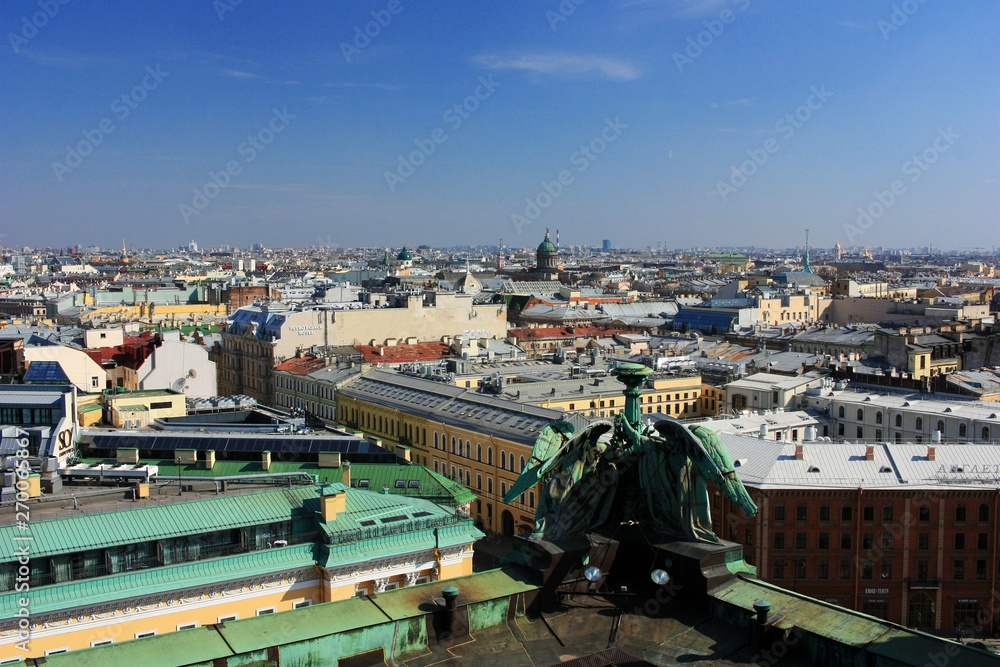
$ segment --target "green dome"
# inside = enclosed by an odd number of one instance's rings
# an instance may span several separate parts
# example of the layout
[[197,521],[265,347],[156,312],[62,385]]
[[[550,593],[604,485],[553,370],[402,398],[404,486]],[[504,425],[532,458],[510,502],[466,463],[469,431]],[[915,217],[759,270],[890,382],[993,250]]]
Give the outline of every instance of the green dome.
[[399,254],[398,254],[396,259],[399,261],[409,261],[413,260],[413,256],[404,246]]
[[554,245],[550,240],[548,232],[546,232],[545,238],[542,243],[538,246],[537,251],[540,252],[555,253],[558,251]]

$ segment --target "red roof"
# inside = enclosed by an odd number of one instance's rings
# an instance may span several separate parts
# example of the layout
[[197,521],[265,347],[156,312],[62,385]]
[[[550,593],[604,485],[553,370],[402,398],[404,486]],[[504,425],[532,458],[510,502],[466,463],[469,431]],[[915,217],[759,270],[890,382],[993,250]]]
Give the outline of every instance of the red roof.
[[449,345],[439,341],[427,341],[414,344],[399,344],[391,346],[381,345],[360,345],[356,346],[368,364],[393,364],[426,361],[434,361],[449,357],[455,356]]
[[295,357],[287,360],[275,366],[274,370],[287,372],[304,375],[320,370],[329,365],[324,359],[310,355],[300,357]]
[[567,338],[586,337],[606,337],[624,333],[635,333],[627,330],[596,327],[588,327],[576,326],[574,327],[550,327],[532,328],[510,329],[507,335],[519,340],[533,340]]
[[147,331],[138,336],[125,336],[123,345],[87,349],[83,351],[98,364],[113,360],[120,366],[129,367],[136,371],[162,342],[161,338],[151,332]]

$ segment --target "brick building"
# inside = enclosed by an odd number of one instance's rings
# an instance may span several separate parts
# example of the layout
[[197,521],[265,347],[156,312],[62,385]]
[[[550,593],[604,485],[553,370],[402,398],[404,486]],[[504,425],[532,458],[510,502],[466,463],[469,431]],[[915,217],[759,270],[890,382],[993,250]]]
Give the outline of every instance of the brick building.
[[720,436],[732,456],[740,476],[760,511],[752,520],[737,512],[723,496],[715,494],[712,511],[718,534],[743,545],[746,561],[756,566],[761,578],[820,599],[894,622],[931,631],[953,633],[957,627],[995,634],[1000,628],[997,539],[1000,514],[1000,448],[989,445],[839,444],[823,442],[783,443],[725,434]]

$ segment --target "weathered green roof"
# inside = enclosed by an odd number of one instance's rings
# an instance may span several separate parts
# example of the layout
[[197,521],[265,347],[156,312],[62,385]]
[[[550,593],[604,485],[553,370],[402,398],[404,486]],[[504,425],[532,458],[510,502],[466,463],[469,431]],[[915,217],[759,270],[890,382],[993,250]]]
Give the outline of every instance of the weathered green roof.
[[[309,543],[169,566],[158,567],[106,576],[67,582],[48,586],[36,586],[31,589],[31,610],[34,615],[85,605],[92,605],[135,597],[177,591],[252,576],[261,575],[315,565],[315,544]],[[0,618],[12,618],[19,607],[17,599],[24,594],[10,592],[0,596]]]
[[[353,480],[370,479],[370,490],[378,492],[387,486],[391,495],[431,500],[436,503],[455,506],[472,502],[477,496],[465,486],[423,466],[411,464],[351,463],[351,475]],[[312,475],[321,483],[341,482],[342,472],[340,468],[321,467],[315,462],[284,462],[272,461],[268,470],[264,472],[259,461],[217,461],[211,470],[205,469],[203,462],[181,465],[179,474],[184,478],[256,475],[267,473],[293,473],[304,472]],[[143,463],[158,466],[160,478],[172,478],[178,476],[178,465],[169,459],[159,461],[143,459]],[[113,459],[94,459],[82,459],[80,463],[89,465],[116,464]],[[396,488],[397,480],[415,480],[420,482],[419,488]]]
[[13,538],[31,535],[31,558],[84,551],[153,540],[284,521],[307,513],[302,507],[305,500],[317,497],[317,487],[309,486],[295,489],[288,489],[139,508],[138,509],[31,522],[29,532],[21,531],[14,525],[0,527],[0,557],[5,563],[15,559],[15,550],[23,543]]
[[539,252],[556,253],[557,251],[556,247],[551,241],[547,231],[545,237],[542,243],[538,246],[537,251]]

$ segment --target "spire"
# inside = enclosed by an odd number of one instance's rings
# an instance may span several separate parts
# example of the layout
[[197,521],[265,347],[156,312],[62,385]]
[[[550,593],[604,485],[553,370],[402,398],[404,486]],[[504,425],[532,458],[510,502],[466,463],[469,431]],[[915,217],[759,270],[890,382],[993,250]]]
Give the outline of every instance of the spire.
[[805,257],[804,264],[804,271],[808,273],[812,273],[810,264],[809,243],[809,231],[808,227],[805,231],[806,233]]

